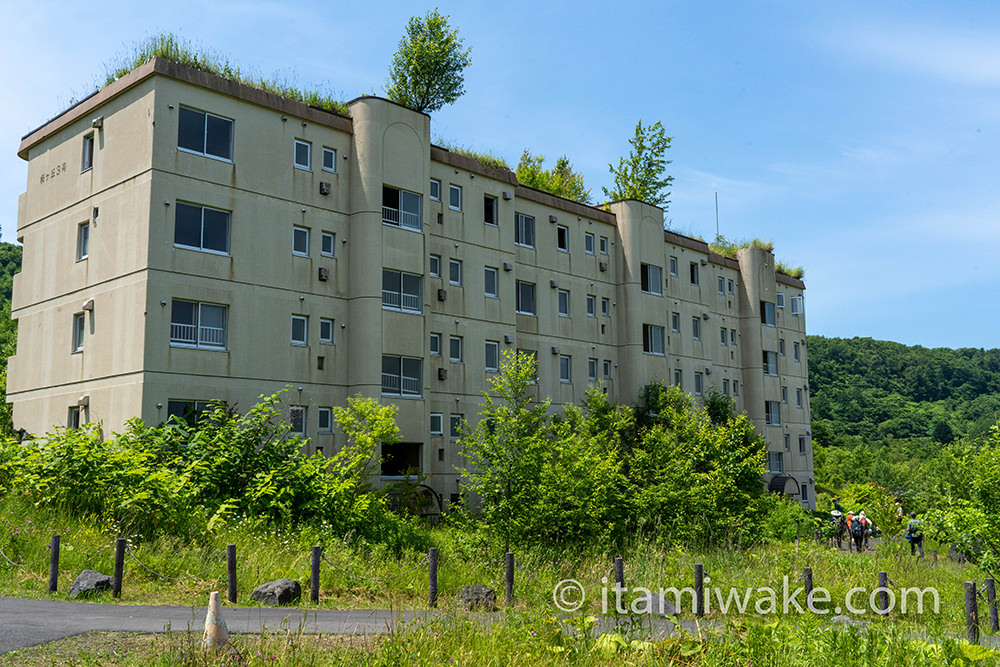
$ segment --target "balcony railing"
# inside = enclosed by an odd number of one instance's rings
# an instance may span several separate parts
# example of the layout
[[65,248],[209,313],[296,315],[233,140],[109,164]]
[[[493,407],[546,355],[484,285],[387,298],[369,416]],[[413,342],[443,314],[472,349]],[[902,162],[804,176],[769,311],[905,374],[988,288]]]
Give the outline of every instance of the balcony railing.
[[382,290],[382,304],[384,307],[413,312],[422,312],[420,295],[401,293],[389,290]]
[[171,342],[192,345],[199,345],[209,347],[225,347],[226,329],[222,328],[185,324],[171,323]]
[[420,396],[422,392],[421,382],[420,378],[406,377],[401,377],[395,374],[382,372],[382,393],[389,395],[401,395]]
[[384,223],[405,228],[419,231],[421,228],[421,223],[418,214],[412,212],[389,207],[383,205],[382,210]]

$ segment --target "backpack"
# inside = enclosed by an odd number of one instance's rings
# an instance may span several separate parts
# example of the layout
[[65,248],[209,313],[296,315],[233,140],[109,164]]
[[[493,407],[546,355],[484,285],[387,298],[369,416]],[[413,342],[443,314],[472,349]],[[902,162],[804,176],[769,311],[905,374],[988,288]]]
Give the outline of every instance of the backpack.
[[856,519],[853,524],[851,528],[852,536],[856,537],[860,537],[864,535],[865,528],[862,522],[858,519]]
[[922,537],[922,529],[921,522],[916,519],[911,519],[907,525],[907,529],[906,533],[909,538],[918,538]]

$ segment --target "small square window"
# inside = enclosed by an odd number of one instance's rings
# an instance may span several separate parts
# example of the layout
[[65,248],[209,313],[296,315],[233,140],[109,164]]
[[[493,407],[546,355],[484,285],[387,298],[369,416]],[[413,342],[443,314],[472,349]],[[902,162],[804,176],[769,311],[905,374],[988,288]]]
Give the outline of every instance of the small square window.
[[493,341],[487,340],[485,343],[485,370],[488,372],[498,372],[499,370],[500,349],[498,341]]
[[450,361],[456,363],[463,363],[463,337],[451,336],[449,339],[449,351],[450,349],[449,357]]
[[486,297],[495,298],[499,298],[498,289],[498,270],[493,267],[484,267],[484,293]]
[[78,406],[72,406],[68,408],[67,429],[78,429],[81,425],[81,419],[82,409]]
[[462,187],[450,183],[449,190],[449,208],[453,210],[460,211],[462,210]]
[[433,436],[443,436],[443,413],[430,413],[430,434]]
[[588,294],[586,297],[586,308],[588,317],[596,317],[596,308],[597,296]]
[[678,257],[671,256],[669,259],[669,274],[672,276],[678,276]]
[[680,333],[680,314],[674,311],[671,316],[671,328],[672,332]]
[[431,356],[441,356],[441,334],[437,333],[430,333],[430,342],[429,347]]
[[572,372],[571,374],[572,363],[571,356],[567,355],[560,355],[559,359],[560,377],[560,382],[565,383],[570,383],[572,380]]
[[89,257],[89,223],[86,222],[79,225],[78,226],[76,260],[80,261]]
[[294,166],[297,168],[307,170],[311,170],[311,143],[296,139],[294,143]]
[[567,226],[557,225],[557,249],[562,252],[569,252],[569,230]]
[[440,201],[441,193],[441,181],[434,179],[430,179],[429,192],[429,199],[436,201]]
[[459,260],[451,259],[449,262],[449,280],[450,284],[459,286],[462,285],[462,262]]
[[725,294],[725,280],[721,277],[717,277],[718,293],[721,294]]
[[85,172],[92,169],[93,165],[95,141],[95,137],[93,132],[92,132],[83,137],[82,164],[81,172]]
[[603,365],[603,377],[606,379],[610,379],[612,376],[612,364],[611,360],[604,360]]
[[776,307],[779,309],[784,309],[785,305],[785,293],[776,293]]
[[305,347],[308,343],[308,316],[292,315],[291,320],[291,344]]
[[570,317],[570,292],[567,290],[558,290],[558,314],[563,317]]
[[735,396],[739,396],[739,381],[735,380],[734,379],[732,383],[733,391],[733,395]]
[[608,238],[601,236],[599,242],[600,254],[604,255],[608,255]]
[[535,305],[536,288],[535,284],[522,281],[516,281],[516,298],[515,309],[517,313],[534,316],[536,314]]
[[720,339],[721,345],[726,346],[727,344],[727,330],[724,326],[720,330]]
[[322,232],[321,239],[321,256],[334,257],[335,255],[335,234],[328,232]]
[[332,172],[336,173],[336,158],[337,154],[336,150],[328,147],[323,147],[323,163],[322,167],[324,171]]
[[430,276],[435,277],[441,277],[441,271],[440,267],[441,263],[441,259],[439,255],[433,255],[433,254],[429,256],[429,265],[428,272]]
[[602,316],[606,317],[610,317],[610,299],[606,298],[601,298],[601,306]]
[[309,241],[310,231],[308,228],[298,227],[293,227],[293,255],[308,257],[309,255]]
[[585,252],[588,254],[595,254],[595,238],[594,234],[587,232],[589,233],[585,233]]
[[305,435],[307,428],[307,408],[304,406],[291,406],[290,410],[289,429],[291,435]]
[[73,315],[72,346],[71,351],[74,353],[81,352],[84,347],[85,330],[86,318],[85,313],[78,313]]
[[464,414],[456,414],[454,413],[450,415],[450,423],[449,432],[450,438],[455,439],[459,438],[461,436],[464,419]]
[[734,291],[734,281],[732,280],[728,280],[728,293],[733,295]]
[[325,344],[330,345],[334,344],[334,320],[326,318],[320,318],[320,336],[319,340],[320,344]]
[[318,420],[317,428],[320,433],[331,433],[333,430],[333,426],[332,409],[328,407],[320,407],[317,414]]

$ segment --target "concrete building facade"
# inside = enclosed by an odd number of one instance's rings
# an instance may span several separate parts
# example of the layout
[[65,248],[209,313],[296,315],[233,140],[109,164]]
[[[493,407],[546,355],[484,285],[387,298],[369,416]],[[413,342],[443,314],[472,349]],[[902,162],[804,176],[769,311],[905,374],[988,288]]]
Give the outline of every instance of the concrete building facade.
[[19,326],[16,355],[9,360],[8,399],[14,406],[14,426],[33,434],[100,420],[106,431],[119,430],[131,416],[153,423],[193,412],[215,398],[245,410],[260,396],[285,388],[284,408],[294,430],[308,437],[307,448],[329,453],[341,444],[329,411],[357,393],[397,404],[402,442],[384,451],[383,480],[417,467],[446,501],[459,492],[457,425],[475,419],[481,397],[505,350],[532,351],[538,362],[537,392],[559,405],[582,400],[588,387],[599,384],[615,401],[630,402],[649,381],[677,384],[699,399],[712,386],[731,396],[770,443],[768,485],[813,506],[812,454],[802,281],[775,272],[773,254],[757,248],[740,249],[736,261],[713,253],[703,241],[664,231],[662,209],[629,199],[598,209],[521,186],[512,173],[432,145],[429,117],[373,96],[352,101],[350,119],[161,59],[153,59],[24,137],[18,154],[28,162],[28,186],[18,203],[18,240],[24,245],[23,268],[14,283],[13,315]]

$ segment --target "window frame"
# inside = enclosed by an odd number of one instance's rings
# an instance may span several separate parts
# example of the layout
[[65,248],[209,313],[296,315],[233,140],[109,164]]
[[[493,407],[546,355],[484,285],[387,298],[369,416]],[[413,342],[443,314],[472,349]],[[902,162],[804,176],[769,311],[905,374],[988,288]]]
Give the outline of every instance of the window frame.
[[693,286],[700,286],[700,266],[698,262],[690,262],[689,266],[690,280],[690,284]]
[[515,212],[514,241],[516,246],[531,248],[535,248],[535,217],[526,214]]
[[[224,256],[231,256],[231,242],[232,212],[224,209],[183,201],[176,201],[174,208],[174,236],[173,247]],[[179,217],[185,208],[190,209],[197,209],[199,213],[199,245],[196,246],[178,242]],[[225,251],[205,246],[206,211],[225,215]]]
[[[336,233],[325,231],[321,231],[321,256],[325,257],[336,258]],[[329,253],[326,249],[328,239],[330,248]]]
[[793,358],[795,362],[799,363],[801,361],[800,342],[793,342]]
[[[484,351],[484,367],[486,372],[491,373],[499,372],[500,366],[500,345],[499,341],[489,340],[485,340]],[[493,363],[491,366],[491,348],[493,351]]]
[[777,401],[765,401],[765,425],[781,427],[781,403]]
[[[499,299],[499,269],[495,267],[485,266],[484,269],[484,296],[487,298]],[[490,288],[490,276],[492,275],[493,288],[491,292]]]
[[93,169],[94,161],[94,152],[96,144],[95,139],[95,132],[91,131],[84,135],[83,140],[81,163],[81,174]]
[[[289,409],[289,434],[292,435],[306,436],[308,431],[308,423],[307,419],[308,411],[308,407],[300,405],[292,405]],[[299,430],[296,429],[296,419],[295,414],[301,415],[300,423],[301,429]]]
[[[537,293],[536,284],[526,281],[516,280],[515,303],[515,310],[516,314],[532,316],[537,316]],[[526,305],[522,296],[522,288],[530,290],[530,304],[531,310],[524,309]]]
[[664,283],[662,267],[656,265],[641,263],[640,274],[640,288],[643,293],[659,296],[663,296],[663,289]]
[[559,317],[567,318],[571,317],[570,304],[570,291],[563,289],[557,289],[557,312]]
[[766,350],[762,350],[762,368],[764,375],[778,377],[778,356],[776,352]]
[[666,336],[664,327],[658,325],[648,324],[642,324],[643,336],[643,350],[644,354],[659,356],[665,356],[665,344]]
[[[441,344],[442,340],[442,334],[435,332],[429,332],[429,356],[442,357],[442,348]],[[435,340],[436,342],[436,349],[435,346]]]
[[692,319],[692,340],[701,341],[701,318],[695,315]]
[[702,372],[694,372],[694,396],[702,396],[704,392],[704,377]]
[[722,346],[728,346],[728,333],[726,327],[720,327],[720,342]]
[[570,253],[569,227],[568,226],[556,224],[556,248],[558,252]]
[[602,297],[601,300],[601,308],[603,317],[610,317],[611,303],[610,298]]
[[804,296],[794,296],[790,298],[790,311],[793,316],[801,315],[804,311]]
[[[403,398],[407,397],[412,398],[423,398],[423,387],[422,358],[416,357],[409,357],[404,355],[382,354],[382,372],[381,395]],[[398,378],[399,382],[399,392],[386,391],[386,376]],[[397,360],[399,365],[399,373],[387,373],[384,369],[387,360]],[[404,370],[405,362],[410,362],[411,366],[415,364],[419,372],[419,376],[406,375]],[[404,391],[404,382],[405,378],[415,382],[419,390],[418,392]]]
[[597,317],[597,296],[592,294],[586,294],[586,312],[588,317]]
[[776,309],[774,303],[761,300],[760,303],[760,314],[761,324],[765,326],[774,327],[776,326]]
[[[169,343],[171,347],[178,347],[218,351],[228,351],[228,305],[218,304],[207,302],[193,301],[186,299],[171,298],[171,307],[170,336]],[[206,308],[217,308],[221,310],[223,324],[221,328],[223,341],[221,345],[207,343],[202,340],[202,332],[204,328],[202,324],[203,317],[202,312]],[[173,315],[174,305],[178,303],[194,305],[194,323],[190,324],[174,321]],[[173,326],[194,326],[195,342],[174,337]]]
[[483,223],[492,226],[499,226],[499,213],[498,198],[484,193],[484,216]]
[[604,379],[610,380],[612,377],[612,373],[613,369],[612,360],[605,359],[602,365],[603,375]]
[[[433,201],[441,201],[441,181],[438,179],[433,179],[433,178],[429,180],[429,187],[428,198]],[[435,197],[435,185],[437,186],[436,189],[437,193]]]
[[[462,196],[463,198],[462,186],[453,184],[449,184],[449,210],[462,211]],[[457,192],[457,207],[455,203],[455,195]]]
[[85,260],[89,258],[89,248],[90,222],[86,221],[77,225],[77,231],[76,258],[77,262]]
[[[443,413],[433,412],[429,416],[429,430],[432,437],[444,435],[443,428]],[[435,419],[437,421],[437,425],[435,429]]]
[[[291,345],[299,347],[308,347],[309,316],[305,315],[291,314],[291,333],[290,337]],[[301,340],[297,340],[295,334],[296,322],[301,322],[303,335]]]
[[[177,150],[229,163],[234,163],[235,121],[229,118],[183,105],[179,105]],[[202,117],[202,149],[198,150],[180,145],[181,139],[181,115],[186,112],[198,114]],[[223,121],[228,124],[229,131],[228,152],[226,156],[208,152],[209,118],[213,118],[219,121]]]
[[[317,407],[317,433],[333,433],[333,412],[331,407]],[[324,420],[326,424],[324,427]]]
[[598,381],[598,358],[588,358],[588,381],[593,382]]
[[[312,143],[308,141],[296,138],[294,139],[293,160],[293,166],[297,169],[312,172]],[[299,162],[300,152],[300,147],[304,147],[305,163]]]
[[671,331],[674,333],[680,333],[680,320],[681,316],[679,312],[671,312]]
[[560,354],[559,357],[559,379],[561,384],[568,384],[572,383],[572,356]]
[[449,335],[449,361],[452,363],[464,363],[464,338],[461,336]]
[[436,254],[430,254],[428,262],[428,275],[432,277],[441,278],[441,256]]
[[674,256],[669,256],[669,275],[675,277],[679,276],[679,262],[678,258]]
[[776,297],[775,304],[777,309],[785,309],[785,295],[783,292],[779,292],[774,296]]
[[[408,313],[423,314],[423,277],[412,273],[383,268],[382,309]],[[385,283],[387,274],[398,276],[399,291],[385,288]],[[417,290],[415,294],[405,289],[407,282],[406,278],[409,278],[412,287],[412,279],[416,279]],[[415,302],[416,307],[408,307],[406,297]],[[397,296],[398,305],[393,305],[391,298],[392,294]],[[386,301],[389,294],[390,300]]]
[[[337,173],[336,164],[337,166],[337,149],[326,146],[322,146],[322,161],[321,170],[330,173]],[[327,156],[332,156],[332,167],[327,166]]]
[[609,255],[609,239],[605,236],[600,236],[599,239],[599,253],[602,255]]
[[[334,330],[335,320],[331,318],[319,318],[319,327],[320,331],[318,340],[320,344],[329,345],[335,345],[335,328]],[[329,336],[324,336],[324,327],[329,327]]]
[[[311,234],[311,230],[310,228],[297,225],[293,225],[292,248],[292,256],[303,257],[307,258],[310,256]],[[301,237],[304,232],[305,250],[298,250],[296,244],[297,243],[296,239]]]
[[717,278],[717,288],[718,294],[723,295],[725,294],[725,279],[721,276]]
[[594,255],[596,251],[596,238],[594,234],[590,232],[585,232],[585,253],[590,255]]
[[[462,260],[451,258],[449,260],[449,285],[462,286]],[[457,280],[455,279],[456,271],[457,267]]]
[[72,325],[71,354],[81,353],[84,349],[86,330],[86,312],[80,312],[73,315]]

